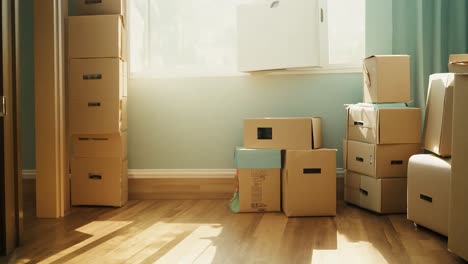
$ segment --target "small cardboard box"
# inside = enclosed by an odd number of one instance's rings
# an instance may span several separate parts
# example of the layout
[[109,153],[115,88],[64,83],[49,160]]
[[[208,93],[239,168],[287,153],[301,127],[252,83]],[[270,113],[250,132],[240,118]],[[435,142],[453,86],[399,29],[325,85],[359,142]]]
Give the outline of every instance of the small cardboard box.
[[356,105],[348,106],[347,138],[350,140],[376,144],[394,144],[417,143],[421,143],[421,110],[418,108],[409,108],[405,107],[401,108],[381,108],[377,105],[364,106]]
[[374,55],[364,59],[363,66],[364,84],[363,101],[367,103],[378,103],[401,102],[410,102],[410,57],[407,55]]
[[408,219],[416,223],[446,236],[448,233],[449,209],[451,169],[451,159],[443,159],[431,154],[421,154],[412,156],[409,161],[408,170]]
[[448,63],[449,72],[454,73],[468,73],[468,54],[453,54],[449,56],[449,65]]
[[452,124],[453,102],[453,90],[455,74],[451,73],[445,73],[441,74],[434,74],[430,75],[426,107],[425,122],[423,133],[423,148],[440,156],[447,157],[451,156],[452,142]]
[[70,96],[71,99],[91,100],[115,100],[117,101],[123,97],[127,96],[127,82],[126,63],[118,58],[98,58],[94,59],[72,59],[70,62],[69,78]]
[[336,215],[336,150],[330,149],[321,149],[317,150],[285,150],[284,167],[282,171],[282,207],[283,211],[288,217],[297,216],[332,216]]
[[322,143],[321,120],[320,118],[260,118],[256,119],[244,119],[244,147],[248,148],[267,149],[316,149],[321,148]]
[[76,134],[72,135],[72,156],[76,158],[79,157],[119,157],[126,160],[127,154],[127,131],[122,131],[124,132],[113,134],[88,134],[78,135]]
[[405,213],[407,206],[406,198],[407,178],[400,178],[378,179],[364,175],[359,174],[348,170],[345,175],[345,201],[375,212],[382,213]]
[[347,146],[346,169],[359,173],[376,178],[398,178],[407,176],[407,167],[409,158],[413,155],[422,153],[421,152],[420,144],[397,144],[379,145],[347,140]]
[[86,58],[120,58],[126,62],[126,31],[123,25],[122,19],[120,15],[100,15],[98,16],[72,16],[68,18],[68,47],[69,59]]
[[120,100],[106,100],[100,101],[78,100],[70,100],[70,120],[69,125],[71,134],[111,134],[118,133],[127,129],[127,97],[124,97]]
[[128,162],[119,158],[72,158],[71,165],[71,201],[72,205],[87,205],[110,206],[121,207],[128,201],[128,179],[127,175],[128,167]]
[[124,17],[126,16],[126,0],[75,0],[75,15],[79,16],[84,15],[120,15]]
[[255,149],[237,148],[235,154],[235,160],[237,172],[239,199],[239,212],[273,212],[281,211],[281,189],[280,185],[281,181],[281,150],[269,149]]

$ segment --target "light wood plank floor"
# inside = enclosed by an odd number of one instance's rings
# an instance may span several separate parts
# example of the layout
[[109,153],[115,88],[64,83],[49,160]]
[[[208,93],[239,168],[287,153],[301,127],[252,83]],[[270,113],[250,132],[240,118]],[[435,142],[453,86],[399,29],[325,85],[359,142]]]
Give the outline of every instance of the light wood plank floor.
[[[10,259],[10,263],[204,263],[396,263],[464,263],[446,250],[447,239],[423,228],[418,229],[403,215],[382,216],[339,202],[337,217],[287,218],[281,213],[253,214],[234,214],[229,211],[226,200],[171,200],[147,201],[129,201],[125,207],[117,209],[107,208],[81,207],[74,208],[71,214],[63,219],[36,219],[32,210],[25,217],[25,242]],[[1,264],[7,262],[6,258],[0,259]]]

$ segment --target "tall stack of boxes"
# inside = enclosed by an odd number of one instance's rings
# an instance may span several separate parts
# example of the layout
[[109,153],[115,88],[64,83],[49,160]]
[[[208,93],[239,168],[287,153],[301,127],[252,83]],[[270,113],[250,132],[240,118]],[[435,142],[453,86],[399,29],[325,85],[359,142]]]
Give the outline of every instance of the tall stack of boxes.
[[231,202],[231,209],[236,212],[268,212],[283,211],[288,217],[297,216],[331,216],[336,215],[336,150],[330,149],[322,149],[321,118],[260,118],[260,119],[244,119],[244,148],[237,148],[235,156],[238,181],[237,203],[235,207]]
[[347,111],[346,134],[343,142],[344,166],[346,170],[345,179],[345,201],[379,213],[405,213],[407,206],[407,171],[408,161],[411,156],[421,152],[420,145],[421,112],[419,108],[406,107],[406,102],[410,101],[410,67],[409,56],[403,55],[387,55],[383,56],[372,56],[364,59],[364,103],[348,106]]
[[84,205],[121,206],[125,204],[128,198],[127,163],[127,79],[126,56],[125,5],[125,1],[117,0],[89,1],[85,0],[75,0],[75,16],[70,16],[68,20],[69,100],[69,129],[71,136],[72,147],[71,168],[71,199],[72,205]]

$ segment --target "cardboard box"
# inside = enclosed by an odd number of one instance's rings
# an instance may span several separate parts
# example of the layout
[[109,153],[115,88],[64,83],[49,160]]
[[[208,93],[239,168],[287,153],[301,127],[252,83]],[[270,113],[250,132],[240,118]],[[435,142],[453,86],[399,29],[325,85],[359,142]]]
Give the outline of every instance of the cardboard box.
[[453,90],[455,74],[449,73],[445,73],[441,74],[434,74],[430,75],[426,107],[425,122],[423,133],[423,148],[440,156],[447,157],[451,156],[452,136],[452,124],[453,102]]
[[336,150],[330,149],[321,149],[317,150],[285,150],[284,167],[282,171],[282,207],[283,211],[288,217],[295,216],[332,216],[336,215]]
[[468,54],[453,54],[449,56],[449,65],[448,63],[449,72],[456,73],[468,73]]
[[367,103],[410,102],[410,57],[407,55],[374,55],[364,59],[363,65],[364,85],[364,94],[363,101]]
[[88,205],[111,206],[121,207],[127,202],[128,198],[128,177],[127,179],[128,164],[127,160],[122,161],[122,158],[73,158],[71,162],[71,199],[72,205]]
[[398,178],[407,176],[407,167],[409,158],[413,155],[421,153],[420,144],[395,144],[381,145],[371,144],[349,140],[347,143],[347,148],[346,169],[362,174],[377,178]]
[[126,31],[123,25],[122,19],[120,15],[101,15],[99,16],[72,16],[68,18],[68,47],[69,59],[86,58],[120,58],[126,62]]
[[126,63],[118,58],[98,58],[94,59],[72,59],[70,62],[69,77],[70,99],[93,100],[113,100],[117,101],[123,97],[127,96],[127,80]]
[[76,134],[72,135],[72,156],[76,158],[79,157],[119,157],[126,160],[127,154],[127,131],[122,131],[124,132],[113,134],[88,134],[78,135]]
[[378,108],[378,105],[368,106],[353,105],[348,107],[347,130],[347,138],[350,140],[376,144],[394,144],[417,143],[421,143],[421,110],[418,108]]
[[70,111],[69,109],[70,118],[69,125],[71,134],[111,134],[118,133],[127,129],[127,98],[123,97],[120,101],[110,100],[97,101],[81,100],[70,100]]
[[451,159],[443,159],[431,154],[421,154],[412,156],[409,161],[408,170],[408,219],[416,223],[446,236],[448,233],[449,209],[451,168]]
[[84,15],[122,15],[125,19],[126,13],[126,0],[75,0],[75,15],[79,16]]
[[449,224],[448,245],[449,250],[468,261],[468,230],[467,226],[468,220],[468,212],[467,208],[468,202],[468,165],[468,120],[467,116],[468,110],[468,105],[466,101],[468,97],[468,74],[458,74],[455,76],[453,117],[452,152],[452,168],[451,191]]
[[270,212],[281,211],[281,174],[281,150],[269,149],[255,149],[237,148],[235,152],[235,161],[237,170],[237,174],[239,198],[239,212]]
[[321,120],[320,118],[260,118],[256,119],[244,119],[244,147],[249,148],[266,149],[314,149],[321,148],[322,143]]
[[378,179],[347,170],[345,176],[345,201],[375,212],[382,213],[406,213],[407,179],[405,178]]

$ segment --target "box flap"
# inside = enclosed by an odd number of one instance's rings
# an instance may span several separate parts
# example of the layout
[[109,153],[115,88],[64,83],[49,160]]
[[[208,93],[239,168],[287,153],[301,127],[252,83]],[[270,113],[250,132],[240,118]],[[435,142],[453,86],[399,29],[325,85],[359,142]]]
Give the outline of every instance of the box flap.
[[312,120],[312,137],[313,144],[312,149],[318,149],[322,148],[322,125],[321,118],[319,117],[313,117]]
[[255,169],[266,168],[264,169],[273,168],[281,168],[281,150],[275,149],[249,149],[237,147],[235,151],[235,160],[236,168],[250,168]]
[[468,54],[452,54],[450,55],[449,56],[449,63],[463,63],[467,64],[468,62]]
[[454,54],[449,56],[449,62],[448,67],[450,72],[457,73],[468,73],[468,54]]

